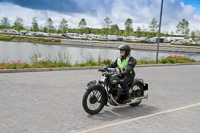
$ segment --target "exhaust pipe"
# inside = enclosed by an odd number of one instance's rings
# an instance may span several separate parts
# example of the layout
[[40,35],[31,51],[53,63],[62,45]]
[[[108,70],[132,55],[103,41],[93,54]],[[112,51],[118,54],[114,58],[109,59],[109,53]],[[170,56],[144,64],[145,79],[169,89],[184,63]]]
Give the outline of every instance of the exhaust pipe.
[[[140,102],[144,99],[148,99],[148,95],[143,95],[145,96],[134,98],[136,99],[132,99],[134,100],[128,103],[125,103],[128,104],[133,104],[139,102]],[[110,96],[112,100],[117,106],[121,106],[125,105],[125,104],[121,104],[115,101],[115,100],[111,94],[110,95]]]
[[133,99],[134,100],[129,103],[126,104],[133,104],[139,102],[140,102],[144,99],[148,99],[148,95],[144,95],[144,96]]

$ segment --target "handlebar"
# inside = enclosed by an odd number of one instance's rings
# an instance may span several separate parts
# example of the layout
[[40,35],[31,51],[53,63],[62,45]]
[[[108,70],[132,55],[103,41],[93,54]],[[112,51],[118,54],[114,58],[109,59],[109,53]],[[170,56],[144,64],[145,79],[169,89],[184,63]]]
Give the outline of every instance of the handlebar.
[[104,69],[100,68],[102,69],[98,69],[98,71],[104,72],[107,71],[103,68]]
[[105,72],[117,72],[115,68],[102,68],[98,69],[98,71]]

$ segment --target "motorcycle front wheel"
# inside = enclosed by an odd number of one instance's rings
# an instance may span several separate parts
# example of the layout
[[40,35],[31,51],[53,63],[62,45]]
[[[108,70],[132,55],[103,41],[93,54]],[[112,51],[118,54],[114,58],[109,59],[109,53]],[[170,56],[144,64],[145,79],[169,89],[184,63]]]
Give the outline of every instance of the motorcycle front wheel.
[[103,92],[97,87],[93,87],[93,88],[88,89],[85,93],[82,100],[82,104],[83,108],[88,114],[93,115],[98,113],[103,109],[105,102],[105,97]]

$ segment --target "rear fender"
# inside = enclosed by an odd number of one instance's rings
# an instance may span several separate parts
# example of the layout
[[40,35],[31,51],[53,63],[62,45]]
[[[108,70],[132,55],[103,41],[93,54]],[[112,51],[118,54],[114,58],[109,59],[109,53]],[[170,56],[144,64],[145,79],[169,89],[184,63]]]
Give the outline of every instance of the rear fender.
[[143,90],[145,91],[148,90],[148,84],[146,83],[144,83],[144,81],[140,79],[135,79],[132,85],[132,87],[136,84],[141,84],[139,85],[143,86]]

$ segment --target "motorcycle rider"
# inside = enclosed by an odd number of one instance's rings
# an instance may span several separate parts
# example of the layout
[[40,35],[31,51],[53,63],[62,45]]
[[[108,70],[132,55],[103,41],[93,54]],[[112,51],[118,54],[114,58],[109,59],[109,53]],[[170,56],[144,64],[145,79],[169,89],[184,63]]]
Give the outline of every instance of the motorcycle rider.
[[118,47],[119,51],[120,49],[120,54],[121,56],[116,59],[115,62],[105,68],[114,68],[118,67],[119,69],[120,75],[119,73],[120,79],[120,84],[121,86],[124,90],[126,99],[125,99],[124,103],[132,102],[131,101],[131,99],[129,91],[128,84],[129,83],[134,80],[135,75],[134,68],[137,62],[135,58],[130,55],[130,53],[131,49],[129,45],[125,44],[123,44]]

